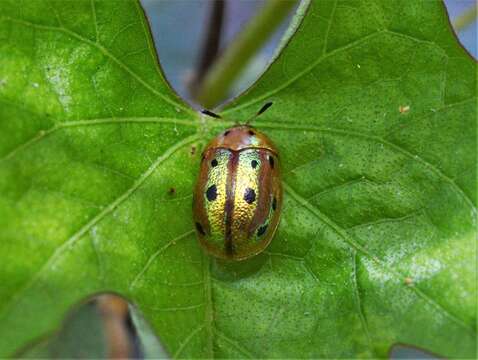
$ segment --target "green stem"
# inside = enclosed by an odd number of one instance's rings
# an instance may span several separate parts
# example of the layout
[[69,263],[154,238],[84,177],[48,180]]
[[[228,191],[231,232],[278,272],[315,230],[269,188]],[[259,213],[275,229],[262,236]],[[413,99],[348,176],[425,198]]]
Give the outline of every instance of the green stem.
[[197,98],[198,102],[203,106],[207,108],[211,108],[219,103],[226,95],[231,86],[255,54],[266,42],[286,17],[298,0],[268,0],[258,14],[249,22],[244,30],[236,37],[232,43],[210,68],[199,87]]
[[477,4],[475,4],[472,6],[459,16],[457,17],[453,23],[453,26],[457,34],[473,22],[475,21],[478,15],[477,10]]

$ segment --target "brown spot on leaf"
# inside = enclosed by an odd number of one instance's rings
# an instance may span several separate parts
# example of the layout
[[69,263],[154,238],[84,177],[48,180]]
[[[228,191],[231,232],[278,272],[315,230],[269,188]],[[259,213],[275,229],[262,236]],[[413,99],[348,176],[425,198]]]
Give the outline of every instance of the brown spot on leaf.
[[401,114],[405,114],[409,112],[410,108],[410,106],[408,105],[400,105],[399,107],[399,111]]

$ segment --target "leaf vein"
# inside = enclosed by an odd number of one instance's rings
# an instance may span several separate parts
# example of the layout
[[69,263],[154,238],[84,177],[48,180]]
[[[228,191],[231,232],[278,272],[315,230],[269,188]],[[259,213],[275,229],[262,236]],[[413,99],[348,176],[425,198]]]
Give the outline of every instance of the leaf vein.
[[211,261],[207,256],[203,255],[203,271],[204,285],[205,307],[205,314],[204,312],[205,321],[204,325],[207,331],[207,337],[208,341],[207,348],[208,358],[214,358],[214,342],[213,335],[215,327],[214,326],[215,317],[214,316],[214,308],[212,284],[213,279],[211,275],[211,269],[210,271]]
[[130,290],[135,287],[138,281],[144,274],[148,269],[157,257],[170,247],[176,243],[178,241],[186,238],[195,232],[193,231],[195,230],[190,230],[176,237],[161,247],[154,253],[153,253],[147,261],[145,265],[134,278],[129,287]]
[[130,188],[83,226],[74,234],[61,245],[57,247],[41,268],[36,273],[25,286],[20,289],[17,293],[12,296],[12,300],[4,307],[3,316],[6,316],[9,312],[10,307],[13,306],[21,295],[38,281],[43,273],[52,267],[55,262],[61,258],[66,252],[72,248],[74,244],[94,226],[126,200],[134,193],[157,168],[159,165],[173,155],[178,150],[192,142],[198,140],[199,136],[196,134],[186,138],[172,146],[168,149],[160,156],[156,160],[135,182]]
[[454,180],[446,175],[431,163],[421,158],[418,154],[414,154],[398,145],[384,139],[380,137],[363,133],[348,131],[348,130],[332,128],[323,128],[314,126],[302,125],[296,125],[285,123],[267,123],[265,122],[260,125],[263,127],[281,130],[313,131],[360,138],[377,142],[391,148],[412,160],[418,162],[445,182],[449,183],[454,191],[460,195],[472,210],[474,215],[476,215],[476,208],[470,197],[458,186]]
[[205,324],[202,324],[191,332],[181,343],[181,344],[172,357],[173,358],[179,358],[179,356],[186,346],[192,339],[195,335],[201,331],[205,326]]
[[105,47],[84,37],[73,31],[66,28],[36,24],[28,21],[6,17],[2,17],[2,19],[28,26],[38,29],[50,31],[56,31],[64,33],[71,36],[76,39],[89,45],[96,48],[109,58],[128,74],[132,76],[135,80],[152,93],[167,103],[180,108],[189,113],[194,113],[193,110],[183,104],[173,100],[164,95],[143,79],[132,70]]
[[336,10],[337,6],[338,0],[335,0],[331,13],[327,28],[325,33],[324,40],[324,45],[322,51],[322,56],[324,56],[326,54],[328,41],[330,30],[332,25]]
[[97,125],[108,124],[140,123],[157,123],[172,124],[176,125],[179,124],[187,126],[198,127],[198,122],[173,118],[151,117],[132,117],[130,118],[112,118],[90,119],[63,122],[53,126],[49,129],[40,131],[33,137],[11,150],[4,156],[0,159],[0,163],[10,159],[18,153],[51,134],[59,130],[71,127],[77,127]]
[[350,230],[357,229],[363,227],[378,225],[386,223],[389,223],[402,222],[415,217],[418,217],[418,215],[422,215],[424,212],[423,206],[414,211],[410,213],[403,216],[390,218],[383,218],[369,222],[360,224],[354,225],[346,229],[346,230]]
[[199,303],[201,304],[189,305],[185,306],[167,307],[161,307],[157,308],[153,307],[141,306],[142,309],[147,309],[152,311],[163,312],[169,312],[180,311],[193,310],[204,306],[205,304],[203,303]]
[[238,351],[242,353],[245,357],[253,359],[259,359],[260,357],[253,354],[243,346],[239,345],[236,341],[230,338],[222,332],[216,329],[214,332],[215,332],[218,337],[222,339],[237,350]]
[[93,21],[95,29],[95,35],[96,43],[100,44],[99,43],[99,36],[97,20],[97,16],[95,4],[94,1],[96,0],[90,0],[90,4],[93,18]]
[[[360,252],[394,276],[401,281],[406,277],[390,267],[389,269],[378,257],[373,255],[362,246],[361,244],[354,240],[350,234],[329,218],[318,209],[301,196],[285,182],[283,182],[284,189],[291,197],[328,226],[335,232],[353,249]],[[467,325],[464,321],[436,302],[416,286],[406,288],[416,293],[416,295],[420,297],[456,324],[462,327],[475,336],[475,330]]]
[[352,279],[353,295],[356,301],[357,312],[359,316],[361,324],[367,339],[369,350],[373,354],[372,342],[368,326],[363,307],[361,302],[359,289],[357,273],[357,251],[354,249],[352,249]]
[[385,31],[378,31],[380,32],[375,32],[353,41],[350,43],[341,47],[337,48],[322,56],[318,56],[320,57],[310,65],[289,79],[285,81],[281,85],[270,91],[265,92],[264,94],[253,99],[240,105],[232,107],[224,111],[223,110],[223,115],[252,105],[264,100],[288,87],[296,81],[306,75],[310,72],[320,63],[324,60],[336,54],[354,47],[360,45],[370,39],[382,35]]

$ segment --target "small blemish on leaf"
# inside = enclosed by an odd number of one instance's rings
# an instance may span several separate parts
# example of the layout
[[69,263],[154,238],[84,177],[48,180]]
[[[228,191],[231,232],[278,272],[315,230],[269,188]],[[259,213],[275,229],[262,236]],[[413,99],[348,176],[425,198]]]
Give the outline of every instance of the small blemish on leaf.
[[191,149],[190,153],[191,155],[195,155],[197,149],[196,146],[192,146]]
[[409,105],[405,105],[405,106],[400,105],[399,107],[399,111],[401,114],[405,114],[409,112],[410,108],[410,106]]
[[404,281],[405,285],[409,286],[413,286],[414,284],[413,279],[410,277],[405,277]]
[[171,195],[175,195],[176,193],[176,189],[173,187],[171,187],[168,191],[169,194]]

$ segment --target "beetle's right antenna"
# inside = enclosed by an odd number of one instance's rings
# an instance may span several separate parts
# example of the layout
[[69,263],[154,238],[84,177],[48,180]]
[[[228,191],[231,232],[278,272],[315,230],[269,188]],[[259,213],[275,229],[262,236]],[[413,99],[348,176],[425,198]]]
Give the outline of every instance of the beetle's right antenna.
[[245,124],[247,125],[252,121],[258,117],[260,115],[265,112],[268,108],[272,106],[273,104],[272,102],[268,102],[262,106],[258,112],[249,119],[247,120]]
[[201,110],[201,113],[209,116],[214,118],[221,119],[222,117],[220,115],[216,114],[213,112],[206,109],[202,109],[204,110]]

